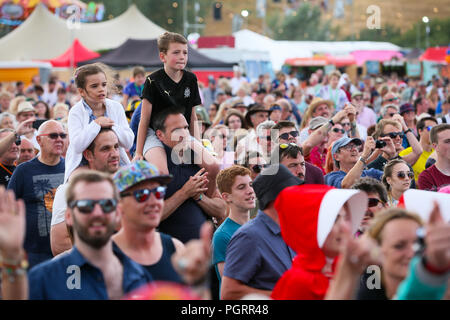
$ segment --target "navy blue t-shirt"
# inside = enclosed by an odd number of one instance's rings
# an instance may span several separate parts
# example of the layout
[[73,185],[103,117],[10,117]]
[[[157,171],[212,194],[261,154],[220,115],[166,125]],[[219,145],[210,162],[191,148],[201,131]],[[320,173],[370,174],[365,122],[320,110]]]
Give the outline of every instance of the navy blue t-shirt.
[[[158,229],[159,231],[167,234],[185,243],[192,239],[198,239],[200,236],[200,229],[202,225],[208,218],[196,201],[190,198],[184,202],[166,219],[161,222]],[[202,168],[195,164],[176,164],[172,162],[171,155],[172,149],[163,144],[167,157],[167,161],[169,173],[174,177],[170,184],[168,184],[165,199],[169,198],[184,186],[184,184]]]
[[28,255],[30,267],[40,262],[44,261],[53,257],[50,244],[50,229],[54,196],[58,186],[62,184],[64,179],[65,163],[64,159],[60,157],[60,162],[54,166],[49,166],[39,161],[37,157],[30,161],[20,164],[14,171],[7,188],[15,192],[16,198],[24,200],[26,208],[26,232],[24,248]]

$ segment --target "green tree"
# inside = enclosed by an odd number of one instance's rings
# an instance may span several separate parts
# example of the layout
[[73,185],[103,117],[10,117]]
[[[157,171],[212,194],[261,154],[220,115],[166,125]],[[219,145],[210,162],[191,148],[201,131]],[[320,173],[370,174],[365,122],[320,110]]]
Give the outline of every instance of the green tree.
[[[183,0],[126,0],[128,1],[120,0],[97,0],[94,2],[102,2],[105,6],[105,18],[116,17],[126,11],[130,5],[134,3],[144,15],[156,24],[169,31],[183,33]],[[195,21],[195,3],[199,3],[199,11],[197,12],[197,16],[203,18],[208,10],[212,8],[212,0],[187,0],[187,16],[189,24],[202,23],[205,21]],[[189,34],[195,30],[189,29]],[[196,30],[201,33],[201,29]]]
[[268,25],[271,29],[273,38],[277,40],[308,40],[323,41],[334,40],[339,32],[337,28],[332,27],[330,20],[326,20],[322,17],[320,7],[307,3],[300,5],[297,11],[286,14],[278,12],[268,16]]

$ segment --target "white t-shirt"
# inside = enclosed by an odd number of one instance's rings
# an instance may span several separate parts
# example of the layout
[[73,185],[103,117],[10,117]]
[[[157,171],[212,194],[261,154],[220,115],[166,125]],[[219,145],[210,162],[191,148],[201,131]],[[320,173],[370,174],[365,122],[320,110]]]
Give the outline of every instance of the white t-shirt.
[[61,184],[57,189],[55,193],[53,204],[52,213],[51,226],[56,225],[65,221],[65,212],[67,208],[67,204],[65,194],[67,186],[67,184]]

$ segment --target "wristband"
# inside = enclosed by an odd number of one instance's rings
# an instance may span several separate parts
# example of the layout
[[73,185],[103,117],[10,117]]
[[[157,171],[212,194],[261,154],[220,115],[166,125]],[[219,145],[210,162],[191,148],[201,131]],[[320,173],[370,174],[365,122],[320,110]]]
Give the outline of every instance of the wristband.
[[365,165],[367,165],[366,160],[367,159],[365,159],[361,156],[360,155],[359,161],[360,161]]
[[450,268],[443,269],[439,269],[431,265],[430,265],[425,256],[423,256],[422,259],[423,267],[424,265],[425,269],[431,273],[436,274],[443,274],[449,271],[450,271]]
[[413,129],[409,128],[404,132],[405,134],[405,136],[408,132],[412,132],[412,130]]
[[335,124],[331,118],[329,121],[329,122],[333,127]]
[[198,202],[202,200],[203,196],[203,194],[200,194],[200,197],[197,199],[194,200]]

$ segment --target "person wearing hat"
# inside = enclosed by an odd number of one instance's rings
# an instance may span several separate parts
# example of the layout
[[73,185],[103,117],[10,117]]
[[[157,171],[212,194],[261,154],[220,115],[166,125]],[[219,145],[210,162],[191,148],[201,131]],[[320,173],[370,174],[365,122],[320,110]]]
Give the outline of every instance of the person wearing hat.
[[32,119],[34,119],[25,127],[28,129],[26,133],[23,134],[25,137],[32,141],[35,148],[39,150],[40,150],[40,147],[36,139],[37,131],[37,130],[32,127],[32,122],[37,119],[36,118],[35,113],[35,109],[31,103],[27,101],[22,101],[18,106],[16,115],[16,119],[18,123],[19,124],[27,120]]
[[[279,215],[281,233],[286,243],[297,252],[290,269],[280,278],[272,292],[271,298],[278,300],[321,300],[325,298],[337,263],[337,258],[341,253],[344,246],[344,253],[339,261],[345,260],[358,276],[362,271],[360,264],[374,261],[365,258],[369,250],[373,248],[375,244],[370,247],[365,246],[367,242],[363,239],[352,240],[353,234],[357,231],[367,206],[367,194],[358,190],[344,190],[322,185],[302,185],[285,188],[278,196],[275,202],[275,208]],[[343,245],[352,241],[352,248]],[[297,212],[303,214],[292,214]]]
[[276,122],[274,123],[278,123],[281,119],[282,121],[282,110],[281,106],[277,103],[275,103],[271,105],[269,109],[271,111],[270,116],[270,120]]
[[334,108],[333,102],[330,100],[325,100],[319,97],[315,97],[307,108],[303,118],[300,125],[300,142],[304,142],[308,137],[308,131],[309,121],[313,118],[319,116],[326,118],[331,118]]
[[[164,210],[164,199],[167,187],[174,177],[170,175],[161,175],[155,166],[145,161],[141,160],[121,168],[114,174],[113,179],[119,193],[119,204],[122,213],[121,228],[112,238],[113,242],[122,252],[145,268],[152,276],[154,280],[173,282],[183,284],[184,282],[181,275],[177,273],[175,266],[173,266],[171,257],[176,253],[181,254],[186,248],[181,241],[157,230]],[[212,234],[212,226],[207,224],[205,233],[202,237],[205,247],[195,254],[191,253],[191,257],[186,256],[183,263],[191,265],[188,261],[198,259],[202,263],[195,271],[197,278],[204,275],[208,268],[210,255],[209,250]],[[187,272],[188,266],[181,265],[182,272]],[[186,275],[189,279],[195,275]]]
[[[415,110],[413,105],[409,103],[405,103],[400,106],[399,112],[400,114],[403,118],[408,128],[412,130],[415,136],[418,137],[418,133],[416,129],[416,124],[417,122]],[[409,143],[406,137],[403,138],[403,142],[402,144],[404,148],[406,148],[410,147]]]
[[221,299],[228,300],[236,300],[253,293],[269,296],[276,283],[283,273],[291,267],[295,252],[286,244],[281,236],[278,214],[274,204],[279,193],[285,188],[303,183],[299,178],[294,176],[284,165],[270,165],[253,181],[253,188],[259,203],[259,210],[257,216],[237,230],[232,237],[227,248],[225,266],[223,273],[221,289]]
[[349,138],[345,136],[334,142],[332,149],[332,157],[339,171],[331,172],[325,176],[325,184],[339,188],[348,189],[361,177],[368,176],[380,180],[384,172],[376,169],[365,169],[367,161],[375,148],[375,140],[370,135],[364,144],[363,152],[358,151],[363,144],[361,140],[357,138]]

